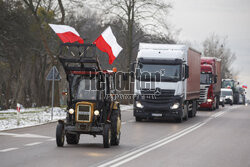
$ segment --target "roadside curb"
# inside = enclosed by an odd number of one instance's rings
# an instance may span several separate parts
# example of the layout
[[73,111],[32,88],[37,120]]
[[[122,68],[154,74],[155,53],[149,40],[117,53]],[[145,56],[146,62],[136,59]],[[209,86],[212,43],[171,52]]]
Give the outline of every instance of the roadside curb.
[[2,130],[0,130],[0,132],[8,131],[11,130],[15,130],[19,129],[26,128],[34,127],[44,125],[57,122],[59,120],[54,120],[52,121],[51,121],[43,123],[32,125],[22,126],[20,127],[10,128]]

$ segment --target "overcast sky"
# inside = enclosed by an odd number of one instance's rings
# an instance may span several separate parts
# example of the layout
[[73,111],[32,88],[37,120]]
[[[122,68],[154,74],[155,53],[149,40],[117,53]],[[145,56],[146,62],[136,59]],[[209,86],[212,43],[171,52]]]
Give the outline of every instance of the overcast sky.
[[[173,0],[173,4],[174,8],[171,10],[169,19],[172,25],[177,29],[181,29],[179,39],[183,41],[191,41],[193,45],[199,49],[201,49],[201,43],[213,32],[217,34],[222,37],[228,36],[228,45],[231,49],[236,55],[237,59],[233,65],[234,69],[240,71],[239,79],[242,84],[246,83],[250,89],[250,0]],[[250,100],[250,92],[249,90],[247,95]]]

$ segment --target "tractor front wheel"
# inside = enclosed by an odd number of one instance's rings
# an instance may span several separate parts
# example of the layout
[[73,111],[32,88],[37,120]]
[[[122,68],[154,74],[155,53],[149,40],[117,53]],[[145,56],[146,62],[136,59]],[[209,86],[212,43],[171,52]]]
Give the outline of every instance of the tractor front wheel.
[[63,147],[64,143],[64,124],[63,123],[59,123],[58,125],[57,123],[56,134],[56,142],[58,147]]
[[111,144],[111,128],[110,124],[105,124],[103,130],[103,144],[104,148],[109,148]]

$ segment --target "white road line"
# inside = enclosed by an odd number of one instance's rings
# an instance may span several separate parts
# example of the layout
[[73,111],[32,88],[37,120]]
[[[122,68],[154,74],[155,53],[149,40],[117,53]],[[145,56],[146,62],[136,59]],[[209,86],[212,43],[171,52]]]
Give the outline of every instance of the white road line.
[[33,143],[25,144],[25,146],[32,146],[42,144],[42,142],[35,142]]
[[151,148],[152,147],[157,146],[157,145],[177,136],[188,131],[193,128],[200,125],[201,123],[202,122],[198,123],[181,131],[174,134],[161,140],[145,146],[140,148],[138,148],[133,151],[129,152],[129,153],[115,159],[103,164],[98,166],[99,167],[103,167],[110,166],[110,165],[115,163],[118,162],[118,163],[122,160],[129,157],[146,150]]
[[128,122],[122,122],[121,124],[123,125],[127,123]]
[[215,118],[219,117],[224,114],[225,114],[225,110],[224,112],[222,112],[216,115]]
[[47,141],[55,141],[56,139],[57,138],[53,138],[46,140]]
[[11,136],[19,138],[52,138],[48,136],[44,136],[35,134],[20,134],[12,133],[0,132],[0,135],[7,136]]
[[179,134],[179,135],[169,139],[169,140],[164,141],[166,142],[160,143],[160,144],[145,150],[135,155],[121,161],[115,164],[110,166],[111,167],[116,167],[121,165],[125,163],[141,156],[144,154],[146,154],[146,153],[156,149],[173,141],[176,140],[181,137],[197,129],[205,124],[206,123],[201,123],[203,124],[200,124],[197,126],[181,134]]
[[109,161],[98,166],[99,167],[107,167],[107,166],[111,167],[115,167],[119,166],[123,164],[139,157],[147,153],[160,147],[178,139],[185,135],[186,135],[201,127],[206,124],[213,119],[218,117],[226,113],[228,110],[224,111],[221,111],[212,115],[208,118],[203,121],[196,124],[183,130],[172,135],[161,140],[155,142],[149,145],[143,146],[141,148],[137,148],[126,154]]
[[6,152],[16,150],[20,148],[8,148],[6,149],[0,150],[0,152]]

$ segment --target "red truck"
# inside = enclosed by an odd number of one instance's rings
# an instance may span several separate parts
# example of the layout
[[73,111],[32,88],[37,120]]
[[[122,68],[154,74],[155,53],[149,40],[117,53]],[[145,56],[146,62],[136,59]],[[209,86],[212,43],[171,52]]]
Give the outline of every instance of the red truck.
[[200,69],[201,67],[200,84],[200,91],[199,108],[207,108],[211,110],[215,110],[215,109],[219,108],[220,93],[221,85],[221,60],[217,58],[213,57],[202,57],[201,60],[201,64]]

